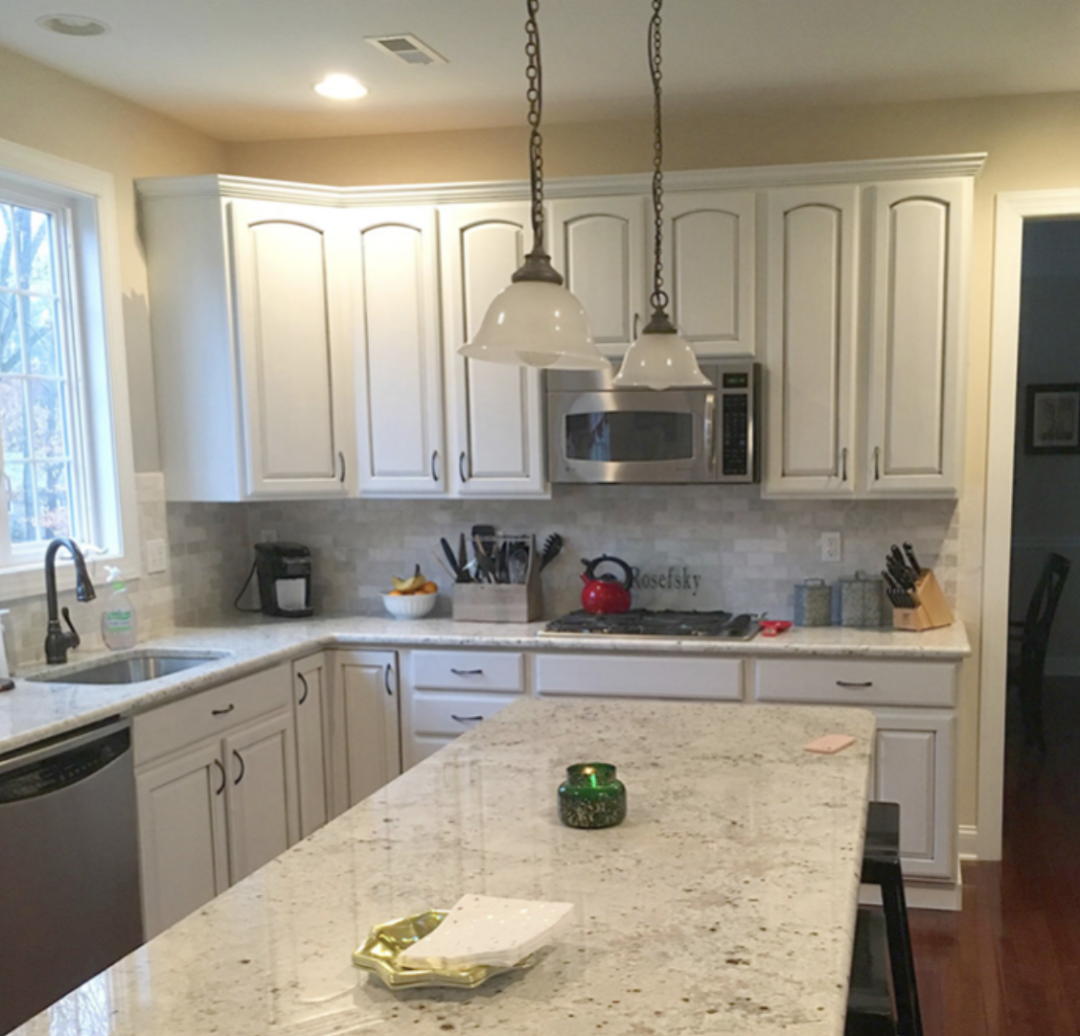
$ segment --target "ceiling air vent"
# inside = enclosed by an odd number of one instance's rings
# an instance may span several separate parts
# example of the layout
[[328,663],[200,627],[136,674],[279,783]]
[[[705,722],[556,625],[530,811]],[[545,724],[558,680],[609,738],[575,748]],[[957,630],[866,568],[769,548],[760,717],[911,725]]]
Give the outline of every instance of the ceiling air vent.
[[366,41],[376,48],[409,65],[427,65],[447,63],[445,58],[410,33],[379,37],[365,37]]

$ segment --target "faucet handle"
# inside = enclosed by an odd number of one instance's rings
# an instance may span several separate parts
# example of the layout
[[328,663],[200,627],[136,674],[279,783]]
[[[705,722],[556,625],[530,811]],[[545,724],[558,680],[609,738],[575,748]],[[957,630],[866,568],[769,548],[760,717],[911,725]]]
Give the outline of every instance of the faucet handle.
[[79,647],[81,641],[78,633],[72,622],[69,608],[65,606],[61,608],[61,614],[70,631],[68,638],[68,645],[71,649]]

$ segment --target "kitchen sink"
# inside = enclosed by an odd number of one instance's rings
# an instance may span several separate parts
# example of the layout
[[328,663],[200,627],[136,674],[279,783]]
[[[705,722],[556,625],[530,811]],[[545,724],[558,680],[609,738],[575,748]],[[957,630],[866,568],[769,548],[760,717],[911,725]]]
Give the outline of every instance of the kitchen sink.
[[41,673],[29,679],[39,682],[59,682],[81,684],[129,684],[142,682],[177,673],[226,657],[225,653],[184,654],[174,653],[146,653],[119,659],[112,659],[83,667],[70,672],[54,673]]

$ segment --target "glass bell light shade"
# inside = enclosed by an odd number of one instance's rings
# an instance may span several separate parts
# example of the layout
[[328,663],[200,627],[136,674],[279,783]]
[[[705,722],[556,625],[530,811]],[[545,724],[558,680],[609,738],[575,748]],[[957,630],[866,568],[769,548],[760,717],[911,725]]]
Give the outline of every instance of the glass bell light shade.
[[611,364],[596,349],[586,313],[577,298],[566,288],[550,281],[521,279],[514,282],[493,300],[476,336],[458,351],[466,358],[513,365],[553,369],[575,369],[588,370],[607,369]]
[[618,388],[648,388],[658,390],[673,388],[707,387],[713,384],[701,371],[692,347],[682,338],[668,320],[666,325],[671,330],[655,330],[655,316],[627,351],[620,369],[612,382]]

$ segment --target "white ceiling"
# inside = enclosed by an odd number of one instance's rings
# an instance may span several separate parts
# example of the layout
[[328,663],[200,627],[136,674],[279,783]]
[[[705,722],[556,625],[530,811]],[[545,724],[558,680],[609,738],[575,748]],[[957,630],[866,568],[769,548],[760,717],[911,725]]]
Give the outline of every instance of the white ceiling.
[[[2,0],[0,44],[225,140],[295,138],[518,125],[523,114],[525,0]],[[702,104],[873,102],[1080,90],[1080,6],[1073,0],[668,0],[664,9],[665,113]],[[540,15],[544,62],[545,118],[549,123],[650,115],[645,45],[649,0],[543,0]],[[445,66],[407,67],[363,42],[364,36],[411,32],[450,60]],[[313,93],[311,85],[327,71],[351,71],[371,92],[361,102],[331,102]],[[66,37],[38,28],[35,18],[59,13],[93,17],[110,24],[112,32],[95,38]]]

